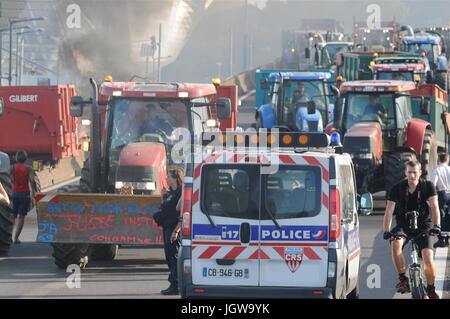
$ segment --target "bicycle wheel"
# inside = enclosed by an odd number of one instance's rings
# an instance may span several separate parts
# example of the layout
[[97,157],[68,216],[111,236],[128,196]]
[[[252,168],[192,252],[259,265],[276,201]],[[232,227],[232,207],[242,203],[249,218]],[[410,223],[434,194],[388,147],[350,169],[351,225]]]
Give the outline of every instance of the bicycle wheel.
[[426,295],[426,291],[423,282],[420,268],[410,268],[409,272],[410,286],[412,297],[412,299],[425,299]]

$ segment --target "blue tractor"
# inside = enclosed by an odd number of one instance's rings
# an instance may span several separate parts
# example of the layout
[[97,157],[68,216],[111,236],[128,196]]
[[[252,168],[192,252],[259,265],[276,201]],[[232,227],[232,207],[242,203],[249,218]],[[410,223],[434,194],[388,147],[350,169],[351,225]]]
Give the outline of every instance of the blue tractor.
[[443,90],[448,90],[448,62],[445,53],[445,44],[440,36],[427,33],[418,33],[408,36],[404,36],[401,40],[400,50],[411,53],[420,54],[425,62],[425,71],[427,75],[427,83],[434,83],[440,86]]
[[318,132],[323,131],[328,123],[332,121],[334,106],[329,87],[334,81],[332,72],[293,72],[269,70],[258,70],[256,74],[257,85],[256,94],[256,98],[257,108],[255,116],[256,124],[256,129],[263,128],[277,128],[288,131],[309,132]]

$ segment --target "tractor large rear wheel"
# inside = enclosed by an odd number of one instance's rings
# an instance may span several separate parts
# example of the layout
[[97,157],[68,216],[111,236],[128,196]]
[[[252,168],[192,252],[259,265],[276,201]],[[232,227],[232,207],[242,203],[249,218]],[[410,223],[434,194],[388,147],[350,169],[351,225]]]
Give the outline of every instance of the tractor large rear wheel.
[[[10,246],[12,242],[12,234],[14,219],[13,212],[11,208],[0,204],[0,255],[5,255],[8,253]],[[0,175],[0,182],[8,195],[11,201],[11,193],[12,185],[10,175],[8,172],[2,172]]]
[[394,185],[405,178],[405,169],[407,162],[416,159],[416,154],[409,152],[398,152],[396,153],[392,153],[387,156],[385,161],[386,165],[385,170],[385,181],[386,197],[388,196],[389,192]]
[[420,157],[420,161],[422,165],[422,178],[426,179],[430,179],[432,171],[437,165],[437,147],[434,134],[431,130],[426,130],[422,149],[422,153]]
[[[62,269],[67,269],[68,266],[72,264],[78,265],[81,267],[85,267],[90,259],[91,251],[89,244],[75,243],[52,243],[53,253],[54,261],[57,266]],[[61,188],[56,191],[64,193],[80,193],[80,187],[69,185]]]
[[52,243],[53,251],[53,255],[55,263],[59,268],[66,269],[69,265],[74,264],[78,265],[81,267],[85,267],[89,259],[90,253],[89,244],[74,244],[70,243],[68,244],[60,244]]

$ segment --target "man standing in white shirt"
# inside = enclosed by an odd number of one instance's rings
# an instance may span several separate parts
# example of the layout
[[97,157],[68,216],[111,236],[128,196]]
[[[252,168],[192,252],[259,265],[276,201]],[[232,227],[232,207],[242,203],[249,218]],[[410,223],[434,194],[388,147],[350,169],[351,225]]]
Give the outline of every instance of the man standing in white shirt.
[[431,177],[431,181],[436,187],[438,198],[439,206],[441,214],[441,218],[442,230],[448,231],[450,220],[449,222],[450,217],[444,208],[444,206],[450,207],[450,166],[448,166],[449,160],[449,155],[446,153],[440,153],[438,156],[439,165],[432,171]]

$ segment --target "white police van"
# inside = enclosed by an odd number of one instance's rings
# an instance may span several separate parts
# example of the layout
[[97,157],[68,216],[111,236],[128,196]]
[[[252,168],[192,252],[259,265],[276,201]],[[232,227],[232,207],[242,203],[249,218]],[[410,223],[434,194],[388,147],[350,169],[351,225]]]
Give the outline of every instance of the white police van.
[[[239,140],[244,144],[253,139],[257,141],[260,136],[249,136],[242,133],[234,133],[235,147],[207,154],[196,155],[192,168],[187,170],[183,195],[183,208],[182,243],[179,254],[179,286],[182,298],[229,297],[260,298],[357,298],[359,294],[359,282],[360,250],[358,210],[354,171],[349,154],[340,154],[329,147],[329,137],[322,133],[281,133],[267,137],[267,141],[278,140],[280,149],[245,149],[236,147]],[[370,195],[364,194],[367,209],[371,209],[372,201]],[[230,133],[221,140],[230,139]]]

